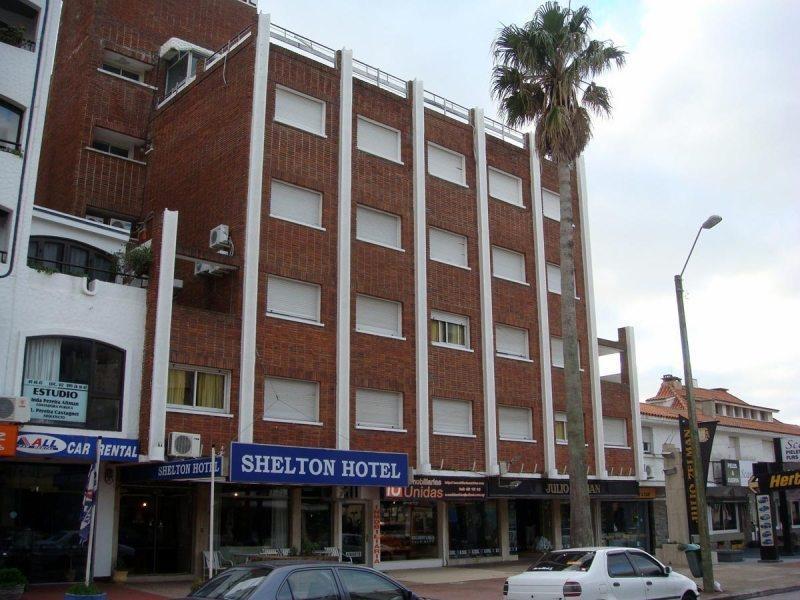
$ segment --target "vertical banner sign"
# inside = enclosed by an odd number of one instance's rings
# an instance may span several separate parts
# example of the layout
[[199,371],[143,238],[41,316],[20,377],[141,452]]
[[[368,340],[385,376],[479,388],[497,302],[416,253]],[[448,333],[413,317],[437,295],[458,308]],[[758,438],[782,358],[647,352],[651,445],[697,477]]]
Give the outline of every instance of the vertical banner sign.
[[774,543],[770,496],[769,494],[760,494],[756,496],[756,506],[758,517],[758,522],[761,546],[766,547],[774,547]]
[[81,520],[79,528],[79,537],[82,544],[88,542],[90,535],[92,517],[95,506],[95,500],[98,484],[98,470],[96,467],[96,463],[92,463],[88,475],[83,497],[81,515]]
[[697,474],[694,467],[694,458],[691,440],[691,430],[690,421],[682,415],[679,419],[679,425],[681,441],[682,459],[689,531],[690,536],[699,534],[699,526],[700,510],[697,497],[697,485],[703,485],[705,490],[707,482],[707,474],[709,466],[712,446],[717,423],[716,421],[698,424],[698,434],[700,441],[700,450],[703,473]]
[[381,561],[381,509],[379,501],[374,503],[372,519],[373,521],[373,563],[376,564]]

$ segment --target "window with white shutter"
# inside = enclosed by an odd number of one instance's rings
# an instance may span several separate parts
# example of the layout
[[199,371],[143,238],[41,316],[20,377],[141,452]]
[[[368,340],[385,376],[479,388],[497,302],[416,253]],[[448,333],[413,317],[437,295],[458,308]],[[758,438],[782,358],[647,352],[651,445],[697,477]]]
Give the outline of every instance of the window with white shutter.
[[403,426],[402,409],[402,393],[370,389],[356,389],[356,427],[401,430]]
[[434,433],[450,435],[472,436],[472,406],[471,402],[467,401],[448,399],[433,398],[433,429]]
[[495,168],[489,166],[488,171],[488,188],[490,196],[502,201],[519,206],[523,206],[522,181],[520,178]]
[[312,97],[279,85],[276,89],[275,114],[274,120],[279,122],[325,137],[325,102]]
[[520,283],[526,283],[525,264],[525,258],[523,254],[496,246],[492,246],[492,271],[494,276],[500,278],[513,281]]
[[320,285],[269,275],[267,283],[267,314],[272,316],[313,323],[319,323],[320,315]]
[[560,221],[561,216],[560,211],[560,198],[559,194],[542,188],[543,212],[544,216],[553,220]]
[[642,426],[642,438],[643,452],[646,454],[654,454],[654,444],[653,427]]
[[605,446],[627,447],[627,433],[626,420],[619,418],[603,417],[603,428],[605,439]]
[[461,154],[430,142],[427,144],[428,154],[428,173],[434,176],[466,187],[465,164],[465,157]]
[[532,428],[532,411],[528,408],[505,406],[498,406],[499,438],[503,440],[524,440],[533,441]]
[[[564,368],[564,350],[563,339],[559,337],[551,337],[551,365],[555,367]],[[579,369],[581,368],[580,351],[580,343],[578,346],[578,363]]]
[[269,377],[265,382],[265,397],[264,418],[268,420],[311,423],[319,424],[318,410],[319,398],[319,386],[318,382]]
[[356,331],[400,339],[402,335],[401,318],[402,308],[400,303],[383,299],[362,295],[356,295]]
[[433,345],[466,349],[470,348],[469,331],[469,318],[466,316],[449,314],[441,311],[432,310],[431,316],[430,340]]
[[547,285],[548,291],[558,294],[561,294],[561,271],[560,266],[551,263],[547,263],[546,267]]
[[555,438],[556,442],[564,444],[568,442],[567,435],[567,418],[565,413],[555,413],[554,418],[555,426],[554,430]]
[[529,330],[500,324],[495,325],[495,333],[496,353],[500,356],[529,359],[529,352],[528,331]]
[[429,228],[429,255],[430,259],[435,261],[462,267],[468,267],[467,250],[467,237],[447,231],[435,228]]
[[356,211],[356,235],[357,239],[395,249],[401,249],[401,218],[397,215],[364,206],[358,205]]
[[321,229],[322,199],[322,194],[318,192],[276,180],[272,180],[270,199],[270,216],[281,219]]
[[372,120],[359,116],[357,119],[357,148],[365,152],[397,162],[401,162],[401,138],[400,131]]

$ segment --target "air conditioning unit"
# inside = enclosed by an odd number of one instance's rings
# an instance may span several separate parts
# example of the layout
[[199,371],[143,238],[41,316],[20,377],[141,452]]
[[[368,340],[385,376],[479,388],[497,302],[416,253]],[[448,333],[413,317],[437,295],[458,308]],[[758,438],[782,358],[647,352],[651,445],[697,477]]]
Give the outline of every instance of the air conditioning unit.
[[209,239],[209,245],[211,249],[222,251],[228,254],[231,249],[231,245],[229,229],[228,225],[221,224],[210,230]]
[[655,479],[652,473],[652,467],[649,465],[645,465],[645,469],[646,479],[649,480]]
[[201,434],[178,432],[170,432],[169,436],[168,451],[168,455],[172,457],[191,458],[199,458],[201,451]]
[[196,262],[195,264],[194,273],[196,276],[201,275],[219,276],[225,274],[225,269],[219,267],[213,264],[202,262]]
[[25,397],[2,396],[0,399],[0,422],[25,423],[30,422],[31,414],[29,400]]

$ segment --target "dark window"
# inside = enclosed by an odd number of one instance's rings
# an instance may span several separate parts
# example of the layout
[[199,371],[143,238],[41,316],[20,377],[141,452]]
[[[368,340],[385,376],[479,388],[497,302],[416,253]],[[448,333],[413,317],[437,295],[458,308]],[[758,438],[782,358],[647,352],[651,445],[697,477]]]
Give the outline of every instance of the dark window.
[[4,100],[0,99],[0,149],[11,150],[18,150],[20,146],[21,129],[23,110],[9,103]]
[[44,269],[84,277],[94,280],[113,282],[116,278],[115,263],[112,256],[103,251],[79,242],[57,238],[38,237],[32,236],[29,241],[28,266],[35,269]]
[[608,575],[613,578],[624,577],[635,577],[636,573],[627,556],[624,552],[621,553],[609,554],[607,558],[607,567]]
[[24,395],[30,399],[31,409],[31,423],[103,430],[119,430],[120,426],[124,380],[125,351],[93,340],[81,338],[48,336],[28,338],[26,343],[25,362],[22,386]]
[[116,74],[134,81],[140,81],[141,77],[139,73],[132,71],[127,70],[109,63],[103,63],[101,68],[105,71],[111,73]]
[[247,600],[268,576],[272,571],[273,567],[250,568],[239,568],[229,569],[211,580],[191,595],[195,597],[230,600]]
[[328,569],[311,569],[294,572],[287,578],[292,594],[294,600],[339,600],[338,590],[332,572]]
[[629,555],[630,559],[634,566],[643,577],[661,576],[664,574],[661,566],[649,557],[641,553],[631,552]]
[[528,570],[533,572],[538,571],[579,571],[584,572],[590,569],[596,553],[589,551],[558,551],[556,552],[550,552],[541,557],[539,561],[533,564]]
[[92,144],[93,148],[100,151],[125,158],[129,158],[130,153],[129,149],[103,141],[95,140]]
[[339,569],[339,575],[344,585],[347,589],[351,600],[403,600],[403,592],[402,588],[379,575],[370,572],[353,569]]

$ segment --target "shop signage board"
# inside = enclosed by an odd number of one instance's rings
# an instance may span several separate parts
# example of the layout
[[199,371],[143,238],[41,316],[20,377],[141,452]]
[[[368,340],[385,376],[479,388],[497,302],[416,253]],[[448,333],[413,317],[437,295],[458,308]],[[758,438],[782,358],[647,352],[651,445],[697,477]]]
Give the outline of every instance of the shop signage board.
[[4,424],[0,424],[0,457],[14,457],[18,432],[18,425],[14,424]]
[[[142,464],[124,468],[120,470],[121,478],[124,482],[145,481],[162,481],[204,479],[211,477],[211,457],[156,463]],[[222,457],[216,457],[214,473],[217,478],[223,475]]]
[[388,487],[384,488],[384,498],[389,499],[423,499],[436,500],[459,499],[481,499],[486,497],[486,479],[478,479],[450,477],[424,476],[414,478],[407,487],[400,486]]
[[770,494],[760,494],[756,496],[756,505],[761,546],[766,547],[774,547],[774,542],[772,512],[770,498]]
[[699,520],[701,512],[697,497],[697,486],[701,484],[705,490],[707,483],[707,476],[712,448],[717,422],[713,421],[698,424],[698,433],[700,444],[701,461],[703,472],[699,474],[695,473],[693,451],[691,441],[691,431],[690,422],[687,418],[679,416],[679,428],[681,440],[682,460],[689,530],[690,535],[699,535]]
[[[570,493],[570,483],[567,479],[527,478],[493,477],[488,480],[488,497],[568,497]],[[638,482],[631,480],[589,480],[589,491],[591,496],[601,498],[638,498],[640,491]]]
[[780,446],[783,462],[800,462],[800,437],[784,437],[780,439]]
[[318,448],[254,444],[235,442],[231,444],[229,480],[233,482],[274,483],[321,485],[370,486],[391,487],[408,485],[408,458],[406,454],[394,453],[337,450]]
[[31,419],[36,421],[82,423],[86,423],[86,418],[88,399],[88,385],[68,382],[42,380],[34,379],[25,379],[23,383],[23,395],[30,399]]
[[[90,461],[95,459],[97,436],[91,436],[22,432],[17,435],[16,456],[51,458],[56,457]],[[102,440],[102,451],[101,460],[115,462],[138,462],[138,440],[119,438],[104,438]]]
[[738,460],[732,460],[724,459],[721,461],[722,473],[722,483],[726,486],[741,486],[740,464]]

